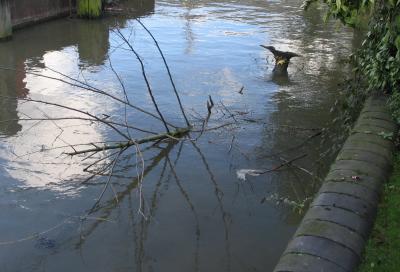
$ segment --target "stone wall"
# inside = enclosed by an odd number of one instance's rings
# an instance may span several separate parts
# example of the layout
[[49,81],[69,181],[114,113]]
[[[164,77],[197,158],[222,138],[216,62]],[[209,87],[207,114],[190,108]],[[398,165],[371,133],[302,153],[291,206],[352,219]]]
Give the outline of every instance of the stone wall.
[[13,28],[21,27],[27,25],[37,22],[50,19],[56,17],[68,15],[70,12],[70,4],[73,8],[75,5],[75,0],[10,0],[11,19]]

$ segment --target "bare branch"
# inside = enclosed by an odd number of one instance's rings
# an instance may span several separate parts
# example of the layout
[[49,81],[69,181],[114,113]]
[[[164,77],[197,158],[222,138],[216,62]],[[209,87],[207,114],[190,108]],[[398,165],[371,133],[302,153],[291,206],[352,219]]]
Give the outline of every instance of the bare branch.
[[[116,71],[113,66],[111,60],[109,56],[108,57],[108,58],[110,66],[111,69],[117,78],[123,91],[124,96],[126,101],[128,104],[130,103],[129,100],[124,83],[123,83],[122,79]],[[127,115],[127,107],[125,103],[124,108],[125,125],[128,126]],[[130,134],[129,129],[127,129],[127,133],[130,138],[132,138]]]
[[[2,123],[14,122],[19,121],[53,121],[72,120],[78,120],[94,122],[101,122],[100,120],[92,118],[76,117],[59,117],[51,118],[53,117],[43,118],[35,118],[31,117],[33,118],[26,118],[12,119],[4,120],[0,121],[0,125]],[[156,135],[158,133],[151,131],[147,130],[133,126],[125,124],[121,124],[121,123],[110,120],[107,120],[107,122],[113,125],[124,127],[147,133]],[[100,119],[104,121],[106,120],[102,119]]]
[[174,137],[172,138],[176,139],[181,137],[190,131],[190,129],[188,128],[184,128],[168,133],[160,134],[144,138],[137,140],[130,140],[126,142],[119,143],[112,145],[104,145],[99,147],[95,147],[90,149],[86,149],[75,152],[65,153],[68,155],[72,155],[70,156],[82,154],[90,152],[102,151],[114,149],[118,149],[127,148],[136,144],[141,144],[149,142],[152,142],[169,138]]
[[152,101],[155,108],[165,127],[167,132],[169,133],[170,131],[164,117],[163,116],[159,108],[154,96],[148,79],[145,71],[144,64],[139,55],[130,43],[122,33],[118,27],[117,31],[120,38],[124,41],[134,54],[136,58],[139,62],[141,67],[142,73],[142,75],[145,81],[149,95],[150,95]]
[[[163,121],[159,116],[127,102],[109,93],[89,85],[87,83],[80,81],[62,73],[51,68],[47,67],[46,68],[75,82],[75,83],[66,81],[66,80],[59,78],[48,76],[33,72],[0,66],[0,70],[6,70],[10,71],[21,72],[32,75],[40,77],[58,81],[69,85],[75,87],[82,89],[99,94],[101,94],[111,98],[116,101],[127,105],[132,108],[138,111],[153,117],[154,118]],[[176,128],[174,125],[169,123],[164,120],[169,126]]]
[[170,81],[177,99],[183,116],[185,120],[187,126],[189,127],[191,126],[185,113],[179,94],[177,90],[170,71],[169,66],[161,49],[158,43],[158,42],[153,35],[149,30],[139,19],[135,19],[146,31],[150,36],[153,40],[162,58],[168,74]]
[[[56,103],[39,100],[28,98],[18,98],[18,100],[20,100],[29,102],[33,102],[57,107],[66,109],[72,111],[78,112],[82,114],[86,115],[96,120],[101,123],[102,123],[111,128],[126,139],[129,140],[131,139],[110,123],[88,112],[60,104]],[[9,97],[1,96],[0,97],[1,98],[6,99],[10,99]]]

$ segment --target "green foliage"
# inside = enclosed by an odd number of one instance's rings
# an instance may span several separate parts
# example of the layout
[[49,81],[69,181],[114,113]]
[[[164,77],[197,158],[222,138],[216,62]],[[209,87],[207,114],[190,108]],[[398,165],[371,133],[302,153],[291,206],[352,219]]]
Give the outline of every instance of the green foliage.
[[396,92],[394,92],[391,96],[390,103],[389,105],[393,114],[393,115],[396,119],[398,124],[399,123],[400,125],[400,92],[398,91]]
[[393,132],[388,132],[390,133],[386,132],[382,131],[383,132],[378,133],[378,135],[385,139],[392,141],[393,139]]
[[[326,3],[329,7],[328,14],[327,12],[326,18],[333,17],[340,20],[345,24],[354,27],[358,21],[360,15],[367,13],[369,13],[374,5],[375,0],[323,0],[322,2]],[[306,10],[313,2],[317,2],[319,0],[305,0],[303,6]]]
[[354,78],[344,80],[339,86],[341,93],[330,110],[334,117],[332,125],[329,129],[333,129],[332,134],[337,137],[336,142],[339,144],[336,146],[331,146],[335,149],[331,150],[335,153],[341,148],[343,143],[350,133],[357,118],[363,106],[368,93],[364,91],[365,87],[359,76],[352,77]]
[[97,18],[101,16],[102,8],[102,0],[78,0],[77,11],[77,13],[79,17],[90,18]]
[[363,43],[362,48],[358,56],[358,62],[361,72],[365,75],[371,89],[380,90],[389,93],[395,93],[399,91],[400,75],[400,7],[394,6],[382,5],[377,11],[380,15],[374,17],[370,24],[370,29]]
[[291,207],[293,211],[299,214],[303,214],[307,209],[313,198],[311,197],[307,197],[303,199],[297,200],[299,201],[292,200],[287,197],[282,197],[275,193],[271,195],[267,196],[262,199],[261,203],[263,203],[267,201],[275,202],[276,205],[285,204],[290,207]]
[[[365,81],[367,85],[366,91],[378,91],[391,94],[391,99],[390,103],[393,113],[397,120],[400,120],[400,26],[400,0],[379,0],[323,0],[329,7],[328,16],[338,19],[347,25],[355,27],[359,17],[363,14],[370,14],[369,26],[369,30],[358,53],[354,55],[354,60],[356,67],[355,71],[361,75]],[[305,9],[312,3],[319,0],[306,0],[304,4]]]
[[390,180],[389,183],[385,184],[383,198],[379,208],[377,217],[371,238],[368,242],[365,252],[364,261],[360,267],[358,272],[371,272],[394,271],[399,271],[400,261],[399,255],[400,241],[399,228],[400,230],[400,209],[398,208],[400,205],[400,156],[396,156],[395,160],[394,171]]

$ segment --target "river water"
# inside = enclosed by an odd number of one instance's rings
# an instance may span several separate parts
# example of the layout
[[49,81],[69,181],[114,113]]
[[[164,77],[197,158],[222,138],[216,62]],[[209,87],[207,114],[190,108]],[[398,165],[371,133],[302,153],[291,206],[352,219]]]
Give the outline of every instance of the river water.
[[[0,43],[0,66],[14,69],[0,74],[0,92],[1,96],[0,123],[1,146],[0,153],[0,271],[271,271],[302,218],[305,206],[316,191],[334,156],[332,148],[341,143],[335,137],[340,131],[319,134],[322,128],[330,127],[334,117],[329,111],[340,94],[339,85],[350,71],[346,59],[356,45],[353,32],[334,23],[324,24],[324,13],[318,6],[305,13],[300,7],[302,1],[288,0],[265,1],[213,0],[194,1],[158,0],[154,3],[133,1],[127,4],[137,12],[128,16],[110,16],[97,21],[61,19],[16,31],[12,41]],[[44,76],[68,79],[50,69],[94,86],[124,100],[122,89],[113,69],[124,83],[129,101],[155,114],[137,59],[118,36],[118,29],[128,39],[142,59],[150,82],[161,111],[170,123],[185,126],[164,65],[152,40],[135,19],[138,15],[159,42],[167,60],[190,121],[198,130],[207,114],[206,103],[210,95],[215,104],[207,128],[223,126],[219,129],[189,134],[193,141],[170,141],[141,146],[144,162],[144,170],[133,146],[118,158],[111,180],[98,206],[88,215],[89,211],[107,183],[107,172],[92,178],[82,169],[112,152],[101,152],[89,158],[83,156],[71,157],[62,153],[73,151],[71,145],[93,143],[76,149],[99,146],[101,142],[120,141],[122,137],[109,127],[82,120],[60,118],[83,116],[69,110],[23,100],[27,98],[57,103],[92,113],[108,120],[116,120],[159,133],[164,128],[158,120],[125,107],[108,97],[84,90]],[[289,50],[302,56],[291,60],[287,77],[273,76],[273,56],[259,44],[272,45],[281,50]],[[239,169],[274,169],[293,158],[298,158],[291,167],[285,166],[259,176],[247,176],[245,181],[237,177]],[[130,133],[137,139],[149,135],[132,129]],[[111,155],[94,166],[100,167],[113,161]],[[143,170],[144,178],[140,182],[136,175]]]

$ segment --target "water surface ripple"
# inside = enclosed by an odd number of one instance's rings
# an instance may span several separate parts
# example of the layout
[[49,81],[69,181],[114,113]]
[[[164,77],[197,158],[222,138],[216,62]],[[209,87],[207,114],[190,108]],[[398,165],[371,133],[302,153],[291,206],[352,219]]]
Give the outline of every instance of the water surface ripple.
[[[0,267],[1,271],[219,271],[271,271],[304,214],[301,207],[315,192],[332,159],[332,154],[320,158],[321,154],[336,144],[331,138],[311,137],[322,128],[329,126],[333,118],[329,111],[339,94],[338,85],[348,72],[346,59],[355,46],[352,32],[333,23],[324,24],[322,11],[318,6],[305,13],[300,7],[302,1],[288,0],[265,1],[235,0],[159,0],[154,3],[133,0],[126,3],[132,7],[141,6],[137,14],[157,39],[166,57],[191,122],[196,123],[207,115],[206,102],[210,94],[216,106],[208,126],[213,127],[232,122],[232,126],[204,133],[195,143],[187,141],[142,147],[145,161],[142,198],[139,194],[134,147],[124,153],[115,170],[112,184],[118,199],[118,204],[111,189],[107,191],[99,206],[85,221],[81,220],[99,195],[108,177],[99,176],[81,185],[88,175],[82,171],[93,159],[72,158],[61,153],[73,144],[120,140],[110,128],[76,120],[26,122],[26,118],[59,118],[75,116],[71,111],[17,100],[26,97],[61,103],[103,116],[124,121],[124,107],[102,96],[56,81],[33,75],[58,76],[51,68],[91,84],[113,95],[122,96],[121,87],[110,66],[110,60],[126,86],[128,99],[154,113],[136,58],[122,44],[115,31],[118,24],[131,42],[143,61],[160,108],[168,121],[184,126],[162,61],[152,40],[131,16],[109,17],[96,21],[61,19],[16,31],[12,41],[0,43],[0,65],[17,69],[0,74],[1,109],[0,114],[1,147],[0,152]],[[292,60],[288,77],[273,77],[273,58],[260,44],[270,45],[302,55]],[[269,169],[303,154],[308,154],[292,167],[241,180],[235,175],[238,169]],[[164,130],[161,123],[137,111],[128,111],[127,120],[136,126],[158,132]],[[135,137],[142,137],[146,133],[136,132]],[[145,215],[137,212],[141,206]]]

